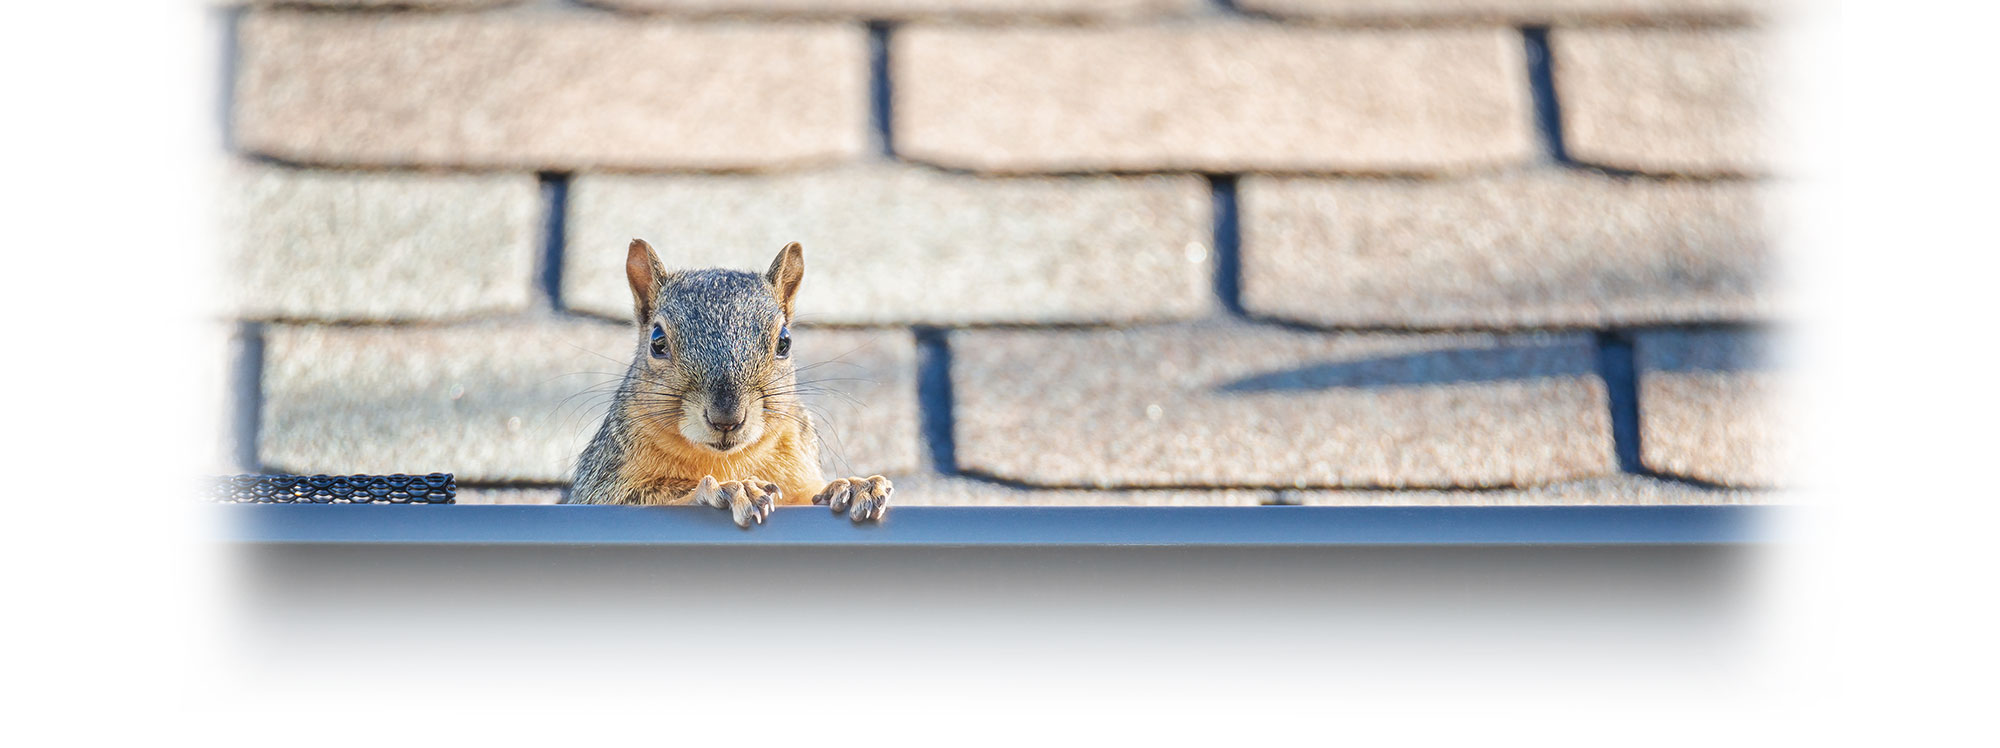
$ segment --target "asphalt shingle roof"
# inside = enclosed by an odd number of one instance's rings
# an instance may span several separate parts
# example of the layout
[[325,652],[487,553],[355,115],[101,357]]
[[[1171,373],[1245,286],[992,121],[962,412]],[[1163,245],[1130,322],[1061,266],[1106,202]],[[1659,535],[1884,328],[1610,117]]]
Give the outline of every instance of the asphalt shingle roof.
[[786,241],[807,247],[798,355],[849,397],[820,395],[830,472],[892,475],[902,504],[1666,504],[1767,502],[1787,485],[1782,373],[1762,355],[1781,311],[1763,209],[1773,190],[1762,30],[1778,3],[1747,0],[1242,0],[1231,7],[1187,0],[844,0],[807,10],[792,0],[614,0],[580,3],[318,1],[238,10],[231,147],[242,159],[228,193],[231,355],[242,378],[236,469],[299,472],[457,472],[469,504],[555,501],[617,375],[636,346],[622,270],[625,242],[646,237],[669,265],[762,269]]

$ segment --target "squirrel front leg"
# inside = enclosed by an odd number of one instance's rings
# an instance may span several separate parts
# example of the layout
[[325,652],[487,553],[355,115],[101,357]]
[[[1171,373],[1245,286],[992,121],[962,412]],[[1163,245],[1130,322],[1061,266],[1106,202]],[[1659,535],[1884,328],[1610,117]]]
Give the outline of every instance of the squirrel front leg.
[[828,483],[812,499],[813,504],[828,505],[835,514],[846,512],[853,522],[880,521],[886,513],[893,490],[893,486],[890,480],[879,474],[865,478],[856,477],[837,479]]
[[762,524],[772,511],[775,503],[781,497],[781,489],[775,483],[765,482],[754,478],[719,482],[712,476],[706,476],[688,495],[692,503],[731,511],[733,522],[740,527],[748,528],[752,521]]

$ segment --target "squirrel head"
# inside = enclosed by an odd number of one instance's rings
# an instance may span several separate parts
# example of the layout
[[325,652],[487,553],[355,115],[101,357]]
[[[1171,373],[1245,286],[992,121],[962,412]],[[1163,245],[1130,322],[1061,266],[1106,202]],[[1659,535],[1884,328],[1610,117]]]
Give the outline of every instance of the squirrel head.
[[629,246],[626,270],[634,299],[640,341],[628,384],[633,389],[631,415],[638,426],[676,434],[699,448],[728,454],[760,441],[770,417],[787,417],[785,406],[793,396],[795,376],[788,325],[803,272],[802,247],[794,242],[781,249],[765,274],[723,269],[665,271],[649,243],[635,238]]

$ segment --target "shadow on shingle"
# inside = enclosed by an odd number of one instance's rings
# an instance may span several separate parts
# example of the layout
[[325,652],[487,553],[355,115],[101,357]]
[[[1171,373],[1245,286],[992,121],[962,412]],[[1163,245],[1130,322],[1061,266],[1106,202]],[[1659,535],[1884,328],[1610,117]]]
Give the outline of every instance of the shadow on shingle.
[[1636,337],[1638,364],[1642,370],[1683,373],[1706,372],[1722,373],[1768,371],[1783,368],[1774,358],[1774,335],[1766,331],[1730,329],[1705,329],[1701,330],[1672,330],[1643,333]]
[[1217,387],[1219,393],[1234,394],[1285,391],[1456,384],[1580,376],[1595,372],[1592,360],[1575,345],[1545,344],[1490,348],[1463,348],[1317,364],[1241,378]]

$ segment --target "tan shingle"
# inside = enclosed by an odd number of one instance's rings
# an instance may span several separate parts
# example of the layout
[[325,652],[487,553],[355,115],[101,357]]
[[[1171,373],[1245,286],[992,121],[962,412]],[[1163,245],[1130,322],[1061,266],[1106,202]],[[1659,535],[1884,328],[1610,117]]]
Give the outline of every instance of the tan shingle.
[[1202,8],[1207,0],[590,0],[595,4],[624,9],[699,14],[778,14],[900,20],[944,17],[1106,19],[1185,13]]
[[1744,22],[1768,16],[1784,0],[1237,0],[1237,6],[1245,10],[1290,17],[1354,21],[1484,20],[1515,23],[1539,23],[1577,21],[1685,21]]
[[1190,486],[1427,487],[1526,485],[1604,474],[1614,469],[1605,387],[1593,371],[1593,347],[1585,336],[1313,334],[1271,327],[1215,323],[1099,331],[976,331],[951,334],[956,456],[961,469],[1041,485],[1100,487]]
[[1782,409],[1783,376],[1769,365],[1770,341],[1766,335],[1733,331],[1653,331],[1636,336],[1634,347],[1639,385],[1640,446],[1643,463],[1652,470],[1728,486],[1767,487],[1784,484],[1790,464],[1791,441]]
[[821,435],[823,469],[827,478],[910,472],[919,466],[921,445],[917,391],[917,363],[914,337],[904,330],[857,330],[801,329],[793,334],[802,387],[827,390],[836,394],[808,393],[807,403],[813,410],[812,420]]
[[896,31],[891,43],[895,148],[905,157],[954,167],[1001,172],[1117,170],[1433,172],[1485,167],[1524,160],[1534,153],[1523,41],[1513,30],[1328,31],[1225,24],[1175,27],[1003,29],[915,27]]
[[463,505],[542,505],[559,503],[562,497],[562,489],[553,487],[494,488],[486,487],[461,487],[455,498],[455,503]]
[[1173,489],[1113,490],[1026,488],[980,480],[930,474],[893,477],[895,489],[893,501],[903,506],[1259,506],[1273,496],[1272,492],[1257,490]]
[[254,6],[302,6],[326,8],[339,8],[394,9],[407,8],[430,9],[457,9],[502,6],[520,4],[525,0],[221,0],[220,4],[236,4]]
[[1571,171],[1552,170],[1445,181],[1244,178],[1241,185],[1243,304],[1254,313],[1315,324],[1370,327],[1502,327],[1591,326],[1744,319],[1769,313],[1766,284],[1773,258],[1765,236],[1758,187],[1746,183],[1612,178]]
[[250,394],[239,389],[239,373],[251,363],[247,358],[257,351],[243,326],[205,319],[194,327],[194,347],[185,353],[196,370],[196,380],[203,383],[195,408],[207,413],[205,423],[196,424],[209,441],[202,453],[199,463],[203,472],[211,475],[227,475],[257,471],[256,465],[245,464],[246,459],[255,459],[240,448],[254,423],[239,423],[239,415],[244,407],[255,408],[256,404],[241,398]]
[[1679,482],[1634,475],[1616,475],[1528,488],[1474,491],[1460,490],[1373,491],[1353,490],[1289,491],[1283,493],[1281,501],[1308,506],[1620,506],[1758,504],[1781,503],[1786,497],[1773,492],[1715,489]]
[[228,190],[228,248],[224,257],[225,288],[237,315],[248,318],[344,321],[381,321],[451,318],[527,309],[535,293],[535,267],[543,239],[543,214],[536,181],[531,175],[448,175],[405,172],[329,172],[244,165],[234,171]]
[[985,179],[910,167],[871,166],[808,174],[761,176],[582,176],[571,187],[564,283],[565,304],[574,309],[624,319],[632,307],[623,270],[625,248],[632,237],[648,238],[669,267],[727,266],[762,271],[783,244],[798,240],[806,247],[807,271],[798,306],[802,320],[831,323],[981,323],[1116,322],[1197,316],[1211,308],[1210,195],[1200,177]]
[[1772,151],[1764,115],[1770,86],[1762,35],[1750,31],[1590,30],[1558,29],[1549,35],[1555,82],[1561,109],[1565,144],[1571,157],[1581,162],[1647,172],[1705,175],[1758,174],[1770,171]]
[[[398,329],[276,326],[268,330],[263,381],[265,397],[258,453],[267,467],[295,473],[394,473],[453,472],[464,482],[561,482],[569,479],[575,458],[597,429],[609,390],[621,377],[638,342],[628,326],[607,323],[543,322]],[[875,382],[831,382],[863,403],[851,406],[828,397],[813,401],[833,416],[845,458],[871,473],[914,469],[917,455],[913,345],[907,334],[814,331],[797,335],[799,360],[803,366],[858,348],[835,365],[813,369],[807,377],[849,376]]]
[[564,170],[595,167],[662,168],[756,168],[838,160],[864,153],[869,146],[866,32],[857,25],[743,24],[681,25],[580,13],[528,12],[489,14],[339,14],[274,11],[252,13],[240,23],[241,60],[235,98],[235,137],[246,150],[300,162],[378,165],[432,165]]

